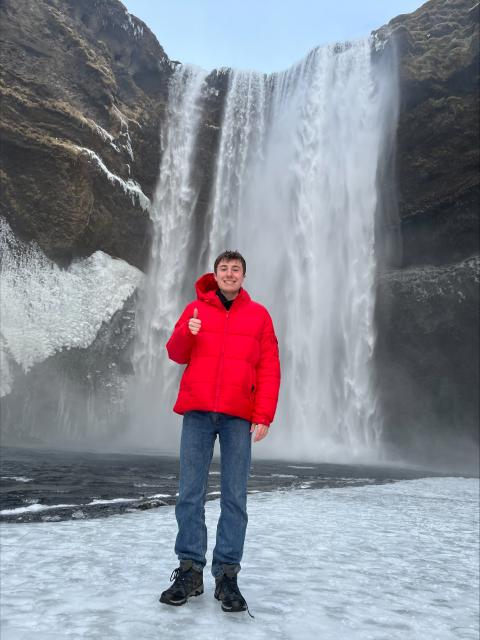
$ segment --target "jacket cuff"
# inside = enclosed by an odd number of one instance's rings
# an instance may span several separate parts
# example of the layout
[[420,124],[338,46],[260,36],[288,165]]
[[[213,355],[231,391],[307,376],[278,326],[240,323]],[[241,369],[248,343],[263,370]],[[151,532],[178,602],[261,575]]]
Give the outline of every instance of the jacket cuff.
[[267,427],[270,427],[270,422],[259,416],[256,416],[254,415],[251,420],[252,423],[257,424],[261,424]]

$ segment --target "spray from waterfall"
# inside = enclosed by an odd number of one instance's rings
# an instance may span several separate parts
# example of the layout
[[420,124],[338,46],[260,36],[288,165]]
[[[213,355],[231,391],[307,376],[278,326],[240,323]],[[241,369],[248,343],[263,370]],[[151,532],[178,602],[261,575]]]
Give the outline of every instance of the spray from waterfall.
[[247,278],[245,285],[254,298],[270,309],[279,335],[282,366],[282,387],[277,416],[268,439],[259,446],[259,455],[320,460],[378,459],[381,449],[381,425],[372,373],[372,357],[375,340],[373,317],[376,266],[374,228],[378,194],[377,174],[386,128],[394,126],[394,74],[379,73],[372,61],[370,41],[318,48],[288,71],[270,75],[231,71],[206,225],[202,237],[193,238],[192,216],[198,185],[192,184],[192,161],[205,76],[187,67],[177,71],[171,85],[168,127],[154,208],[155,234],[151,268],[142,301],[136,359],[137,375],[145,388],[154,380],[153,395],[167,411],[162,418],[162,439],[178,428],[178,420],[170,414],[178,373],[166,360],[164,345],[176,319],[187,301],[179,295],[186,277],[192,281],[200,274],[189,273],[183,249],[195,241],[202,249],[204,271],[211,270],[214,258],[225,248],[238,248],[247,258]]

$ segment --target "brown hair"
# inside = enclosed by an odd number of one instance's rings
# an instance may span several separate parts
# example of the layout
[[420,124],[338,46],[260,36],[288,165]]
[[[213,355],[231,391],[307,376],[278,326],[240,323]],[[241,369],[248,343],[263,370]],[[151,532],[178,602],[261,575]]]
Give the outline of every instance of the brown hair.
[[216,273],[219,263],[223,260],[229,262],[233,260],[237,260],[241,262],[243,270],[243,275],[247,274],[246,273],[246,262],[242,255],[238,251],[234,250],[226,250],[219,255],[216,259],[214,263],[214,272]]

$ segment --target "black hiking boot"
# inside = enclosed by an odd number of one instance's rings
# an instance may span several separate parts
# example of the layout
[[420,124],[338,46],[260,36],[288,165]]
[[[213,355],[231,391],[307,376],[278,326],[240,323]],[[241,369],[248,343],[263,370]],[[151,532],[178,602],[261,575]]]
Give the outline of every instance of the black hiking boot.
[[[236,574],[228,575],[224,573],[224,574],[216,578],[216,586],[214,596],[217,600],[221,601],[221,607],[224,612],[241,612],[248,610],[248,606],[238,587]],[[253,618],[252,614],[248,611],[249,615]]]
[[170,580],[173,584],[161,594],[159,601],[163,603],[175,606],[179,606],[185,604],[190,596],[197,596],[203,593],[204,589],[203,582],[203,572],[197,571],[193,568],[191,560],[182,560],[179,567],[174,570],[171,575]]

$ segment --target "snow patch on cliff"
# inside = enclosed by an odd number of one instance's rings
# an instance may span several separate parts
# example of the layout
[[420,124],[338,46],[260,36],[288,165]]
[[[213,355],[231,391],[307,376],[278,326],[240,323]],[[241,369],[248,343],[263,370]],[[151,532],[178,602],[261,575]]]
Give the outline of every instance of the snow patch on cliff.
[[93,120],[89,119],[88,121],[94,130],[100,137],[103,141],[109,143],[118,154],[120,151],[118,147],[114,142],[115,137]]
[[110,171],[101,158],[92,150],[85,147],[81,147],[76,145],[76,147],[80,152],[85,154],[94,161],[112,184],[116,184],[120,186],[126,195],[130,196],[132,202],[135,206],[139,205],[142,209],[147,211],[151,204],[149,199],[142,191],[138,183],[131,179],[126,181]]
[[143,36],[144,32],[143,26],[139,23],[137,18],[131,14],[126,10],[125,11],[126,22],[121,25],[122,29],[133,32],[133,36],[136,38]]

